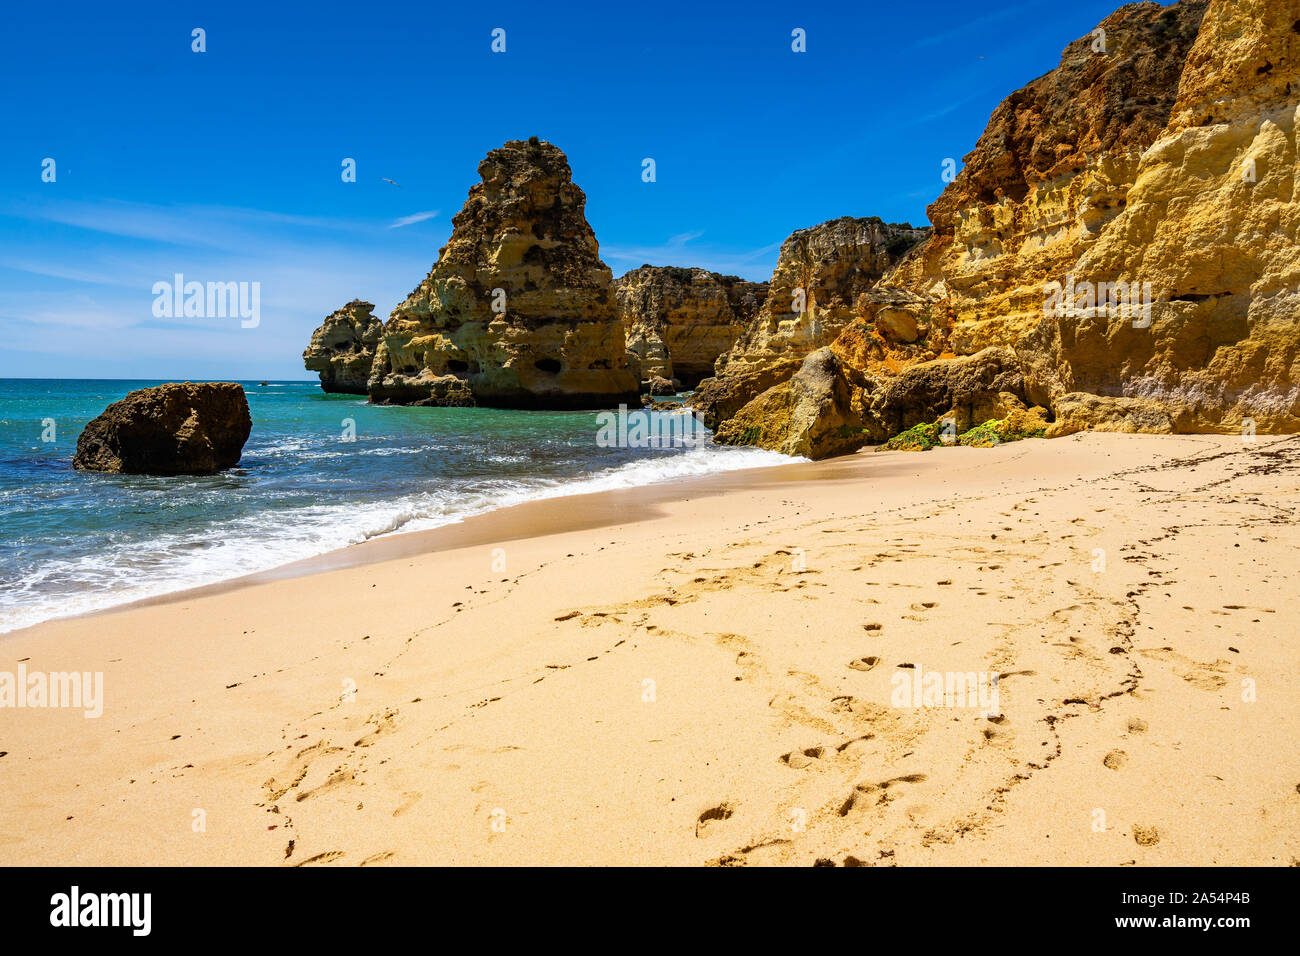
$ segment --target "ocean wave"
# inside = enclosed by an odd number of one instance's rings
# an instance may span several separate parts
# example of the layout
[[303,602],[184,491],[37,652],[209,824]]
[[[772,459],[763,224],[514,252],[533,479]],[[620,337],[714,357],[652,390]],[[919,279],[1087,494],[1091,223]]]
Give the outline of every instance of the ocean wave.
[[[68,617],[262,572],[375,538],[434,529],[484,513],[531,501],[635,487],[735,470],[774,466],[800,460],[764,450],[707,445],[668,455],[643,458],[570,479],[493,479],[482,491],[457,488],[409,493],[381,502],[303,505],[207,525],[195,533],[165,534],[147,540],[116,544],[110,549],[44,563],[0,592],[0,634],[56,618]],[[400,453],[416,453],[428,449],[402,449]]]

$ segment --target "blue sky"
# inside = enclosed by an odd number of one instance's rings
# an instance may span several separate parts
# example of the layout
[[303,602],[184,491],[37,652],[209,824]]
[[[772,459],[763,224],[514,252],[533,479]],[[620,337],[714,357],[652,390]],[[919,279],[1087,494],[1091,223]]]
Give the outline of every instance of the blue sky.
[[[305,379],[299,353],[322,316],[355,296],[375,302],[381,318],[425,277],[486,152],[506,140],[538,135],[566,151],[605,259],[617,276],[641,263],[693,265],[765,280],[788,233],[845,214],[924,224],[926,205],[940,193],[942,161],[968,153],[1000,99],[1055,66],[1066,42],[1088,33],[1118,2],[1031,0],[995,5],[959,2],[548,4],[173,2],[9,4],[0,43],[0,181],[0,377]],[[262,315],[255,329],[235,318],[155,318],[153,284],[179,273],[189,281],[260,282]],[[807,53],[790,50],[794,28],[806,30]],[[191,51],[193,28],[206,30],[206,53]],[[497,26],[506,30],[506,53],[489,49]],[[357,162],[357,182],[341,181],[345,157]],[[641,181],[645,157],[656,161],[657,182]],[[55,182],[41,181],[45,158],[55,159]]]

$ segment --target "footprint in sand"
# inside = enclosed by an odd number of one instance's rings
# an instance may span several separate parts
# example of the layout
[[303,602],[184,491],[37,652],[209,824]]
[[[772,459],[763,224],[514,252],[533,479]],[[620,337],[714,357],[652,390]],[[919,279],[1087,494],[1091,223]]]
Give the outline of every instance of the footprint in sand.
[[395,817],[401,816],[410,810],[419,802],[422,797],[422,793],[418,792],[411,791],[402,793],[402,801],[392,814]]
[[322,740],[299,750],[292,758],[285,770],[273,777],[267,779],[263,784],[270,802],[278,801],[291,791],[301,786],[312,770],[315,762],[322,758],[343,752],[343,748],[331,746]]
[[848,668],[860,671],[870,671],[879,664],[881,658],[877,656],[866,656],[852,661],[848,664]]
[[882,710],[878,705],[846,695],[833,697],[830,703],[830,709],[832,713],[848,713],[860,717],[871,718],[879,715]]
[[1103,759],[1103,765],[1109,769],[1114,770],[1120,769],[1127,762],[1127,753],[1121,750],[1116,750],[1107,753]]
[[1175,674],[1198,688],[1211,691],[1221,689],[1228,681],[1221,675],[1231,668],[1230,662],[1218,659],[1209,663],[1195,661],[1181,654],[1168,646],[1157,648],[1139,650],[1140,654],[1145,657],[1171,663]]
[[1127,727],[1130,733],[1142,733],[1148,730],[1148,725],[1146,721],[1139,717],[1134,717],[1129,719]]
[[340,767],[331,773],[323,783],[311,789],[299,792],[295,797],[295,802],[301,802],[313,797],[333,790],[340,786],[351,783],[356,779],[354,773],[346,768]]
[[859,737],[845,741],[836,747],[836,754],[846,754],[851,758],[856,758],[866,751],[868,742],[875,739],[875,734],[871,733],[867,733]]
[[821,758],[825,752],[824,747],[815,746],[809,748],[792,751],[781,756],[780,761],[794,769],[803,769],[810,766],[817,760]]
[[927,780],[927,775],[923,773],[917,773],[897,777],[876,783],[860,783],[856,785],[853,791],[840,807],[838,811],[840,816],[846,816],[853,810],[870,802],[883,802],[887,797],[886,791],[901,784],[919,783]]
[[1152,846],[1157,845],[1160,841],[1160,836],[1155,826],[1147,826],[1135,825],[1133,829],[1134,840],[1141,846]]
[[703,838],[709,833],[715,823],[729,819],[734,814],[734,806],[728,801],[701,812],[697,819],[695,834],[697,838]]
[[371,714],[366,721],[365,726],[372,728],[369,733],[365,734],[354,742],[355,747],[369,747],[379,738],[395,730],[398,711],[394,709],[389,709],[380,714]]

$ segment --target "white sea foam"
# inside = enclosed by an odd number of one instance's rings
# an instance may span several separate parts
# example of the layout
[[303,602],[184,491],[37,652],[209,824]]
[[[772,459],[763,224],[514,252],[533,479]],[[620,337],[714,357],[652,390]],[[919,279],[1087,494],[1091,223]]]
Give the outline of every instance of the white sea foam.
[[471,516],[530,501],[633,487],[735,470],[774,466],[799,460],[761,449],[720,447],[707,445],[670,455],[643,458],[576,479],[526,479],[495,482],[489,491],[441,490],[408,494],[384,502],[315,505],[270,511],[205,528],[201,535],[163,535],[146,541],[114,545],[101,552],[47,562],[20,582],[8,582],[0,594],[0,634],[54,618],[72,616],[261,572],[381,536],[427,530],[454,523]]

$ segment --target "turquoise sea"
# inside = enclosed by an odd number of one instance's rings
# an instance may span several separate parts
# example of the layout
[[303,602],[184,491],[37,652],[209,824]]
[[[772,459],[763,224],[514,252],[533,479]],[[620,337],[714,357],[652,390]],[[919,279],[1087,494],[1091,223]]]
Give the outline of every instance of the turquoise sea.
[[243,382],[252,413],[253,428],[239,467],[215,476],[166,478],[82,473],[70,467],[78,435],[89,420],[133,389],[159,384],[153,381],[0,379],[0,631],[261,571],[381,535],[432,528],[526,500],[645,484],[720,471],[790,462],[768,451],[677,442],[662,448],[599,447],[597,412],[553,412],[370,406],[359,396],[325,395],[314,382]]

